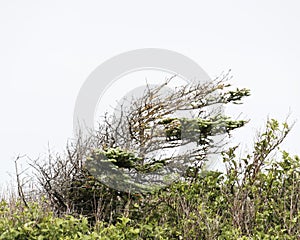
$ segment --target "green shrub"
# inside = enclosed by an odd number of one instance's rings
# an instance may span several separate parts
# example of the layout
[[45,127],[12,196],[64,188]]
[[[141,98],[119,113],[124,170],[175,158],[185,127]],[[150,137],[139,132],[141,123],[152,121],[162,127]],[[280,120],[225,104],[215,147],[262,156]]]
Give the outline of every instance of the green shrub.
[[18,201],[15,206],[9,207],[7,202],[3,201],[0,204],[0,213],[1,217],[0,222],[0,239],[10,240],[11,239],[36,239],[40,240],[45,239],[78,239],[84,235],[89,234],[89,230],[88,223],[86,218],[77,219],[72,216],[65,216],[62,218],[54,217],[53,213],[42,208],[36,203],[29,203],[29,207],[26,207]]

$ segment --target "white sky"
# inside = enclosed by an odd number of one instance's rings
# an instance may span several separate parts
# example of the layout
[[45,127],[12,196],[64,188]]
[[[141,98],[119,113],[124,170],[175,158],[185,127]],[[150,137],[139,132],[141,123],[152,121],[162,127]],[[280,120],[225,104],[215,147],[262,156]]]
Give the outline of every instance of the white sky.
[[[299,95],[300,85],[300,2],[271,0],[259,1],[233,1],[229,0],[195,1],[156,0],[148,1],[135,0],[119,1],[76,1],[0,0],[0,148],[1,152],[0,185],[9,180],[9,172],[13,173],[13,159],[19,154],[26,154],[34,158],[46,154],[48,142],[53,149],[61,151],[72,134],[73,113],[75,100],[81,86],[91,72],[104,61],[120,53],[134,49],[151,47],[169,49],[183,54],[194,60],[213,78],[231,68],[234,76],[234,84],[238,87],[249,87],[253,94],[234,113],[242,112],[244,117],[251,119],[251,123],[237,134],[240,140],[247,139],[251,144],[257,130],[263,126],[268,116],[284,120],[289,111],[293,112],[290,120],[300,119]],[[298,146],[300,129],[299,121],[283,146],[293,154],[300,153]]]

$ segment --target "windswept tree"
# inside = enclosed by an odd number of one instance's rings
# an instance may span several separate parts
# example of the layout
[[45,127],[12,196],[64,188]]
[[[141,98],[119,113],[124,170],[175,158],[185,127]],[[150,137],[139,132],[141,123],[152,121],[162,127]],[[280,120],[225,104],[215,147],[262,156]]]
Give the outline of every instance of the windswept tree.
[[174,77],[167,80],[160,86],[146,86],[143,96],[130,99],[128,104],[124,104],[111,115],[106,115],[96,131],[87,139],[78,138],[75,142],[69,144],[65,156],[49,156],[48,162],[41,163],[37,161],[32,165],[37,171],[37,176],[43,192],[47,194],[56,212],[63,213],[83,214],[95,220],[100,219],[112,222],[122,213],[126,212],[136,199],[147,196],[148,192],[154,192],[169,185],[175,180],[190,181],[198,177],[210,154],[220,152],[224,144],[226,135],[230,135],[232,130],[244,126],[246,120],[233,120],[229,117],[224,115],[221,106],[228,104],[241,104],[242,99],[250,94],[249,89],[233,89],[229,83],[231,77],[229,72],[211,81],[203,83],[193,83],[172,89],[168,88]]
[[167,79],[164,84],[156,86],[147,86],[142,97],[130,99],[127,106],[122,105],[116,110],[114,115],[104,117],[104,122],[100,124],[97,134],[100,146],[93,151],[87,162],[88,169],[95,176],[99,177],[106,184],[122,191],[149,191],[156,187],[163,187],[173,181],[180,176],[196,176],[204,163],[208,161],[210,154],[217,153],[221,151],[225,136],[235,129],[243,126],[247,122],[243,120],[234,120],[222,114],[222,105],[232,103],[237,104],[241,103],[242,98],[249,95],[249,89],[242,89],[228,90],[230,86],[227,82],[230,75],[226,74],[212,81],[203,83],[194,83],[173,89],[167,87],[174,78]]

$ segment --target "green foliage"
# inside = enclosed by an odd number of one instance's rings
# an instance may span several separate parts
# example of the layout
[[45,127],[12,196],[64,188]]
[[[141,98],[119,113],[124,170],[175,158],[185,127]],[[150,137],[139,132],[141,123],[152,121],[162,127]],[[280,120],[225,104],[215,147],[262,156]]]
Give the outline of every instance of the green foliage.
[[228,102],[232,102],[234,104],[241,104],[241,102],[242,98],[246,96],[250,96],[250,90],[245,88],[241,89],[238,88],[234,91],[229,91],[227,92],[222,96],[225,101]]
[[[233,130],[237,128],[243,127],[247,121],[243,120],[232,120],[228,117],[224,116],[217,116],[208,119],[198,118],[191,119],[181,118],[166,118],[162,120],[157,123],[165,126],[165,134],[168,141],[178,140],[182,138],[188,138],[189,140],[193,140],[199,144],[206,144],[208,140],[208,137],[220,134],[228,133]],[[192,139],[196,137],[198,139]]]
[[9,206],[7,202],[3,201],[0,204],[0,239],[10,240],[37,239],[35,240],[50,239],[83,239],[82,236],[90,234],[87,218],[82,218],[78,219],[67,215],[63,218],[56,218],[51,211],[42,208],[36,203],[30,203],[28,207],[23,206],[20,202],[17,202],[15,206]]
[[110,148],[102,150],[102,151],[98,149],[95,149],[92,154],[88,159],[89,160],[101,159],[103,163],[104,162],[110,162],[117,166],[118,167],[127,169],[134,168],[134,167],[138,161],[139,163],[142,159],[138,157],[132,152],[120,149],[119,147],[115,148]]
[[282,129],[276,120],[270,120],[265,131],[255,144],[253,153],[249,154],[243,159],[238,159],[236,155],[237,148],[232,148],[223,153],[223,159],[227,166],[227,171],[224,173],[212,171],[202,171],[197,177],[190,180],[178,181],[164,189],[147,195],[129,195],[123,199],[127,203],[127,211],[122,212],[114,223],[107,221],[98,221],[93,225],[88,224],[87,218],[82,217],[77,218],[67,215],[59,217],[54,214],[48,209],[36,203],[29,203],[28,208],[19,202],[12,204],[2,201],[0,205],[0,239],[298,239],[300,235],[300,204],[299,200],[300,184],[300,160],[298,156],[292,157],[286,151],[281,151],[281,159],[275,158],[270,155],[271,151],[277,148],[289,130],[288,126],[284,123]]
[[[30,201],[1,201],[0,206],[0,239],[83,239],[87,240],[98,239],[226,239],[300,239],[300,158],[296,156],[292,157],[285,151],[280,151],[279,147],[291,129],[287,123],[280,124],[273,118],[267,122],[265,131],[261,133],[254,145],[253,151],[242,157],[237,152],[239,147],[232,147],[222,153],[226,171],[222,172],[204,170],[203,165],[188,168],[187,174],[166,187],[147,193],[127,193],[112,189],[96,178],[93,171],[101,170],[104,176],[106,164],[109,164],[109,175],[114,181],[125,177],[120,175],[121,171],[151,172],[164,167],[167,163],[163,160],[144,161],[143,156],[132,150],[118,145],[115,138],[109,139],[109,134],[102,136],[106,142],[100,147],[94,147],[77,145],[74,152],[68,150],[68,161],[60,160],[47,168],[39,166],[41,181],[49,201],[34,202]],[[243,127],[247,121],[241,120],[233,120],[225,116],[192,119],[169,117],[166,112],[172,112],[175,108],[165,112],[163,108],[177,99],[175,106],[180,104],[183,96],[188,93],[188,102],[180,106],[187,110],[196,109],[218,103],[228,103],[239,104],[242,98],[250,95],[249,89],[238,89],[214,95],[214,91],[223,89],[229,86],[219,83],[204,93],[205,98],[195,98],[193,93],[198,93],[197,86],[191,89],[186,88],[178,95],[173,95],[164,102],[157,104],[147,102],[139,108],[141,115],[133,114],[133,119],[138,115],[137,121],[131,125],[130,137],[144,148],[149,137],[146,125],[155,118],[163,129],[163,136],[171,146],[177,146],[175,142],[185,137],[191,142],[196,142],[201,146],[210,146],[211,141],[210,137],[222,133],[230,134],[232,130]],[[87,156],[83,162],[82,153],[89,149]],[[187,155],[189,159],[196,159],[194,155]],[[150,93],[148,101],[154,97]]]

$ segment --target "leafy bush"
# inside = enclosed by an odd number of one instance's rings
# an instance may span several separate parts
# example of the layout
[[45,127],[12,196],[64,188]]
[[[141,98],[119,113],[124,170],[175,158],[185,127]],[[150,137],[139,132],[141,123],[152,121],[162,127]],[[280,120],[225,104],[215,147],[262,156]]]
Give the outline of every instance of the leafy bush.
[[64,216],[64,218],[55,218],[52,212],[42,208],[36,203],[29,203],[29,207],[25,207],[21,202],[17,202],[15,206],[9,207],[7,202],[3,201],[0,204],[0,213],[1,217],[0,222],[0,239],[11,240],[20,239],[20,240],[27,239],[36,239],[40,240],[45,239],[81,239],[82,236],[90,233],[88,223],[86,218],[77,219],[72,216]]

